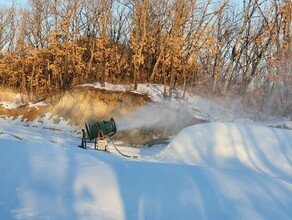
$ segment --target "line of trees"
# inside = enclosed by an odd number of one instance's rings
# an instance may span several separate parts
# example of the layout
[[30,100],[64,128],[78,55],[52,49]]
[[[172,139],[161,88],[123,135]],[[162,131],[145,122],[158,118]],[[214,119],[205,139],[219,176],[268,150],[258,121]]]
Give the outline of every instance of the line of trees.
[[95,81],[117,83],[131,83],[136,90],[139,83],[157,83],[165,85],[165,95],[171,98],[173,89],[179,87],[186,91],[203,91],[209,94],[224,95],[230,92],[246,97],[251,94],[259,100],[263,109],[273,95],[273,108],[279,108],[284,113],[292,114],[292,24],[291,20],[292,10],[291,0],[244,0],[240,1],[226,0],[30,0],[26,7],[13,6],[0,8],[0,81],[2,85],[16,88],[23,92],[31,95],[46,94],[69,88],[77,84]]

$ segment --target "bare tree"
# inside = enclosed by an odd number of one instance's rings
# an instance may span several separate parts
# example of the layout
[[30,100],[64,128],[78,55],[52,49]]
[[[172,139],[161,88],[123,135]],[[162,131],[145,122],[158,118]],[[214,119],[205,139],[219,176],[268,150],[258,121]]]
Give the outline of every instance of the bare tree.
[[2,51],[4,49],[9,51],[10,50],[13,48],[13,42],[15,37],[16,31],[15,22],[16,24],[16,10],[14,5],[13,4],[10,8],[6,8],[2,6],[0,9],[0,51]]
[[142,0],[140,1],[134,1],[133,5],[134,9],[133,14],[134,12],[134,29],[131,38],[131,44],[134,55],[132,60],[134,68],[133,72],[134,78],[134,90],[137,90],[139,78],[140,78],[140,68],[143,63],[145,58],[142,53],[144,48],[147,35],[147,16],[149,8],[149,0]]
[[225,82],[223,86],[223,94],[226,94],[231,78],[234,65],[238,65],[236,63],[239,59],[242,54],[241,52],[240,54],[240,44],[243,37],[243,33],[245,32],[247,26],[255,12],[257,7],[256,5],[257,5],[258,0],[244,0],[243,3],[243,21],[239,30],[236,38],[235,38],[231,53],[230,60],[227,67],[226,73]]

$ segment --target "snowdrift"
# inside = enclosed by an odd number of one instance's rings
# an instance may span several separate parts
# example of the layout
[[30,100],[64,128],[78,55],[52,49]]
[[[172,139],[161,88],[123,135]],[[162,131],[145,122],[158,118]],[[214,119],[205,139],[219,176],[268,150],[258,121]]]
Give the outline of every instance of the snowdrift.
[[288,130],[261,126],[242,124],[244,123],[207,123],[205,124],[200,124],[189,127],[180,132],[164,151],[156,157],[162,161],[169,161],[177,163],[182,163],[221,168],[225,168],[235,170],[251,170],[262,174],[292,182],[292,130]]

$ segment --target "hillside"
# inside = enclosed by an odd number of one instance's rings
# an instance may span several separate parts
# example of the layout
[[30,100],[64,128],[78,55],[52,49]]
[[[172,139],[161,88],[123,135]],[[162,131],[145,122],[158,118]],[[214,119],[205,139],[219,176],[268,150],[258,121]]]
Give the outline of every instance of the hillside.
[[[85,122],[92,120],[98,120],[111,117],[120,117],[140,106],[150,102],[150,98],[144,95],[135,93],[131,93],[127,91],[111,91],[100,88],[87,87],[83,86],[84,87],[75,87],[67,91],[58,93],[34,102],[28,102],[28,98],[24,98],[25,101],[23,102],[20,94],[10,92],[5,95],[0,96],[0,104],[2,103],[0,110],[0,115],[7,115],[16,117],[21,114],[25,119],[32,120],[43,116],[47,113],[51,113],[52,115],[61,117],[73,124],[83,126]],[[11,103],[18,104],[18,106],[10,106]],[[15,99],[12,99],[13,95]]]
[[20,118],[25,121],[34,121],[52,119],[56,123],[65,120],[71,125],[79,127],[79,133],[85,122],[114,118],[119,127],[118,132],[114,138],[123,141],[125,145],[134,146],[152,145],[169,142],[169,137],[174,135],[186,127],[197,123],[223,121],[227,122],[238,121],[244,121],[272,126],[283,127],[288,128],[287,119],[262,114],[249,107],[245,107],[237,97],[203,97],[187,94],[184,100],[181,99],[182,95],[182,91],[178,90],[174,90],[173,98],[171,102],[166,101],[163,97],[163,86],[155,84],[140,84],[137,91],[133,91],[132,86],[115,85],[107,83],[105,88],[98,83],[93,83],[75,87],[65,92],[55,94],[49,97],[43,98],[39,98],[39,101],[30,102],[27,96],[21,95],[15,91],[2,89],[0,96],[0,115],[5,115],[16,118]]

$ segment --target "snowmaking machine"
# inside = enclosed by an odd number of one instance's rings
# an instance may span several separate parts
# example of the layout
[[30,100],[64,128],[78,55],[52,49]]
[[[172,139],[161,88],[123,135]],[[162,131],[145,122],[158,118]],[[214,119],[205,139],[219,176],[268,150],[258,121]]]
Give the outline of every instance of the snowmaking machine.
[[106,136],[110,137],[117,133],[116,123],[112,117],[110,120],[105,120],[97,121],[90,123],[85,123],[85,129],[82,129],[82,135],[81,148],[87,149],[87,147],[86,143],[94,143],[94,148],[95,150],[106,151],[107,145],[107,141]]
[[111,120],[105,120],[97,121],[89,123],[85,123],[85,129],[82,129],[82,139],[80,147],[84,149],[87,149],[87,143],[93,143],[94,149],[95,150],[110,152],[108,148],[107,138],[111,141],[112,145],[116,151],[116,152],[125,157],[136,159],[138,159],[138,156],[125,154],[118,149],[111,137],[115,134],[116,134],[117,130],[116,124],[113,118],[109,119]]

